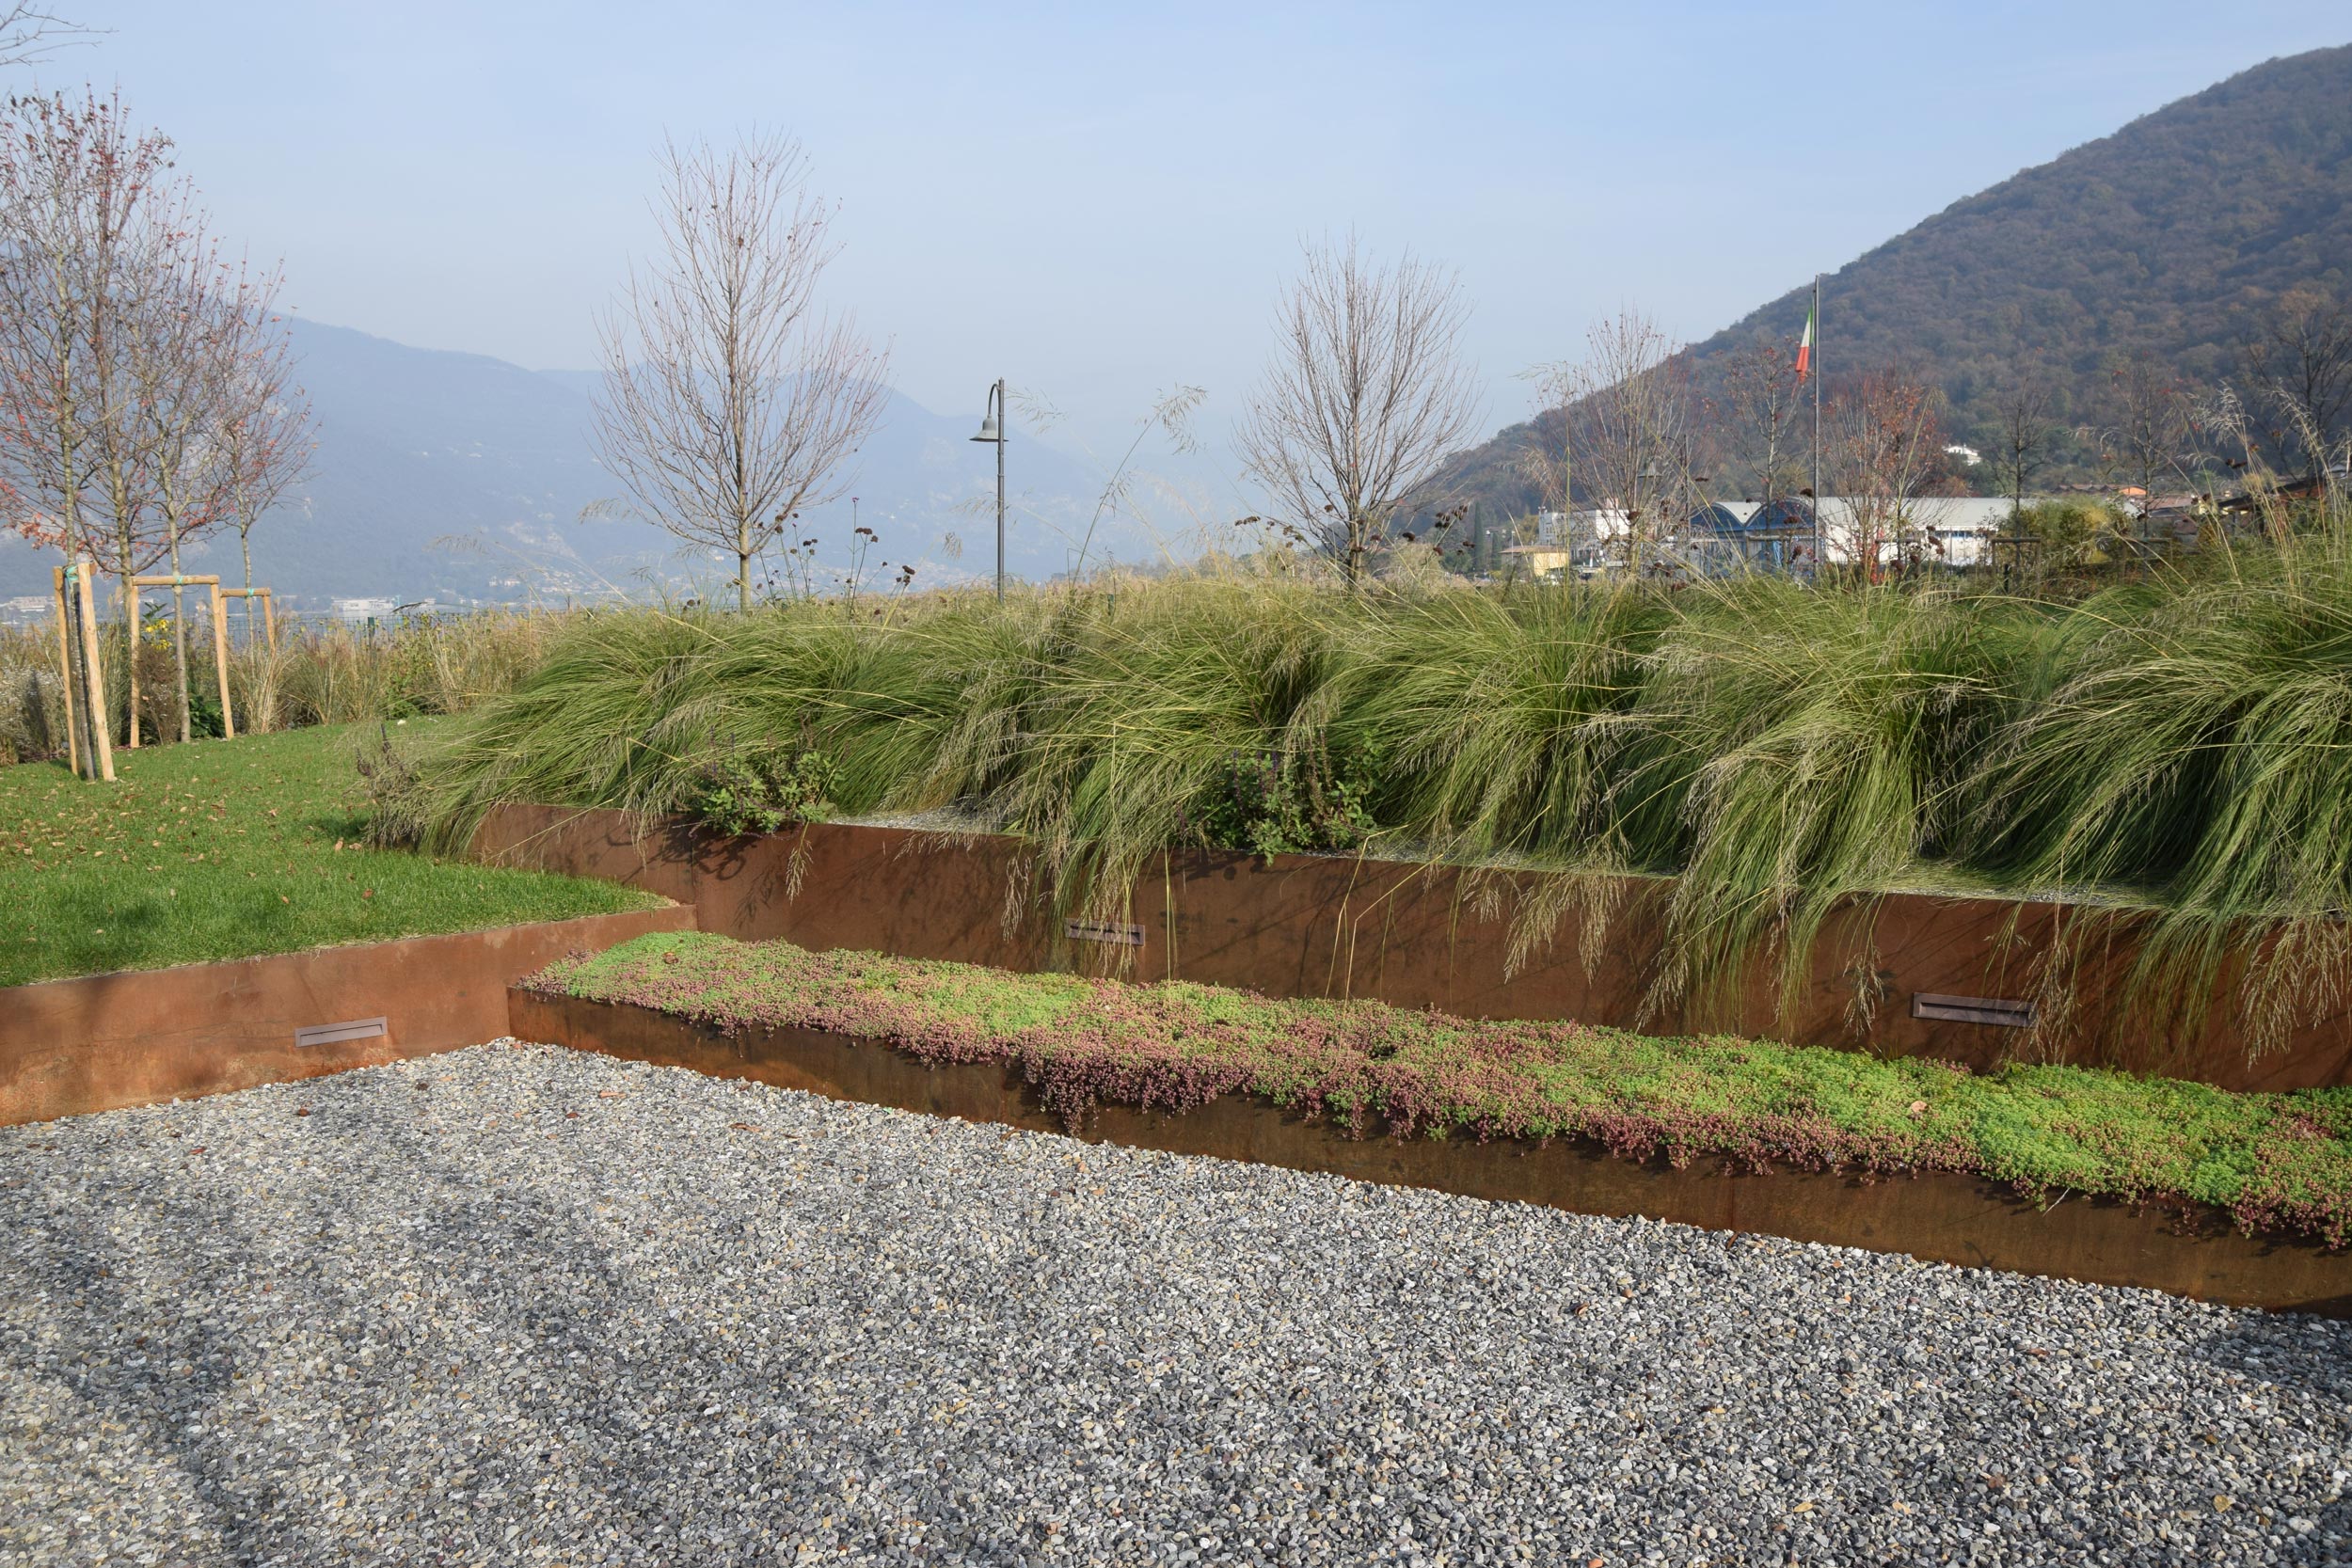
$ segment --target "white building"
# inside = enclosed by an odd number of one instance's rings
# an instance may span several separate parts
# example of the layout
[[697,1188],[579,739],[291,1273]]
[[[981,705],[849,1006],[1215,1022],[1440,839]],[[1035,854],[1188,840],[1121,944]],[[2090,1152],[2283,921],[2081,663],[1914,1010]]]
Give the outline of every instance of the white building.
[[[2007,497],[1922,497],[1904,501],[1898,517],[1885,507],[1832,496],[1820,504],[1823,552],[1832,564],[1851,564],[1861,557],[1867,519],[1877,524],[1877,553],[1883,563],[1894,563],[1908,545],[1925,549],[1927,559],[1939,565],[1964,567],[1991,562],[1990,546],[2012,511]],[[1812,530],[1809,503],[1801,498],[1782,502],[1778,518],[1758,518],[1765,508],[1754,501],[1719,501],[1660,541],[1671,552],[1686,553],[1694,568],[1706,571],[1744,562],[1753,567],[1782,570],[1792,557],[1800,565],[1809,553]],[[1530,568],[1539,573],[1569,567],[1587,570],[1602,562],[1629,531],[1629,515],[1622,508],[1600,507],[1538,515],[1538,543],[1505,552],[1528,557]],[[2045,498],[2028,496],[2024,503],[2030,507]]]

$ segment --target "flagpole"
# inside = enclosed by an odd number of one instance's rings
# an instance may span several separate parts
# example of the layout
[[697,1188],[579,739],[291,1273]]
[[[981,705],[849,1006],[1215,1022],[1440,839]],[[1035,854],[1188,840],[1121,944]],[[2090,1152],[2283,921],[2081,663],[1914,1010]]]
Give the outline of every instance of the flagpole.
[[1820,580],[1824,564],[1820,458],[1821,374],[1819,364],[1820,330],[1820,275],[1817,273],[1813,288],[1811,363],[1813,389],[1811,455],[1811,475],[1814,575],[1817,584]]

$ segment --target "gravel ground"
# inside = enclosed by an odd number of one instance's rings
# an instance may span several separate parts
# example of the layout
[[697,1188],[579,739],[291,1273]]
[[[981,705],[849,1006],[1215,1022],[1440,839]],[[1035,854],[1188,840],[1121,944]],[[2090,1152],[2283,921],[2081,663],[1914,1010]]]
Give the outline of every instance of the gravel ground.
[[932,1119],[551,1050],[505,1044],[326,1080],[0,1132],[0,1560],[13,1562],[2352,1562],[2352,1326],[1640,1222],[1614,1222]]

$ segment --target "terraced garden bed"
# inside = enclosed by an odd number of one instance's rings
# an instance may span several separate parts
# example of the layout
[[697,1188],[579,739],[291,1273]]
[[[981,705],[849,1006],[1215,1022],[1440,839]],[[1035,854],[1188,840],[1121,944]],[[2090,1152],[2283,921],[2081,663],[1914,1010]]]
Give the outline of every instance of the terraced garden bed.
[[1552,1022],[1467,1021],[1368,1003],[1287,1002],[1192,984],[1141,985],[678,934],[649,937],[553,966],[524,984],[537,1003],[516,1010],[517,1032],[892,1104],[1082,1131],[1091,1135],[1611,1212],[1632,1212],[2270,1305],[2352,1311],[2352,1089],[2258,1094],[2084,1069],[2016,1066],[1980,1073],[1936,1062],[1717,1038],[1661,1038]]

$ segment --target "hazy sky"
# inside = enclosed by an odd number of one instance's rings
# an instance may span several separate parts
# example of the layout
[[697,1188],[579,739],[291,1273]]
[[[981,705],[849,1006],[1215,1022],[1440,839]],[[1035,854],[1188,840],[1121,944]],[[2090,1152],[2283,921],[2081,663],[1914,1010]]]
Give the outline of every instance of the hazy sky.
[[648,150],[663,132],[723,135],[752,122],[798,134],[843,214],[830,298],[894,345],[894,382],[937,411],[973,410],[996,374],[1046,395],[1099,448],[1177,382],[1210,388],[1209,428],[1221,432],[1263,357],[1273,297],[1303,237],[1354,227],[1379,251],[1408,246],[1458,267],[1476,308],[1470,335],[1498,424],[1525,411],[1525,368],[1571,355],[1589,318],[1632,301],[1693,338],[1974,191],[2266,57],[2352,40],[2344,0],[2233,0],[2223,26],[2204,3],[1892,5],[1171,6],[325,3],[321,0],[56,0],[57,8],[112,32],[40,68],[41,83],[118,85],[137,112],[173,135],[224,230],[285,261],[301,313],[420,345],[481,351],[539,368],[592,362],[592,313],[647,239]]

